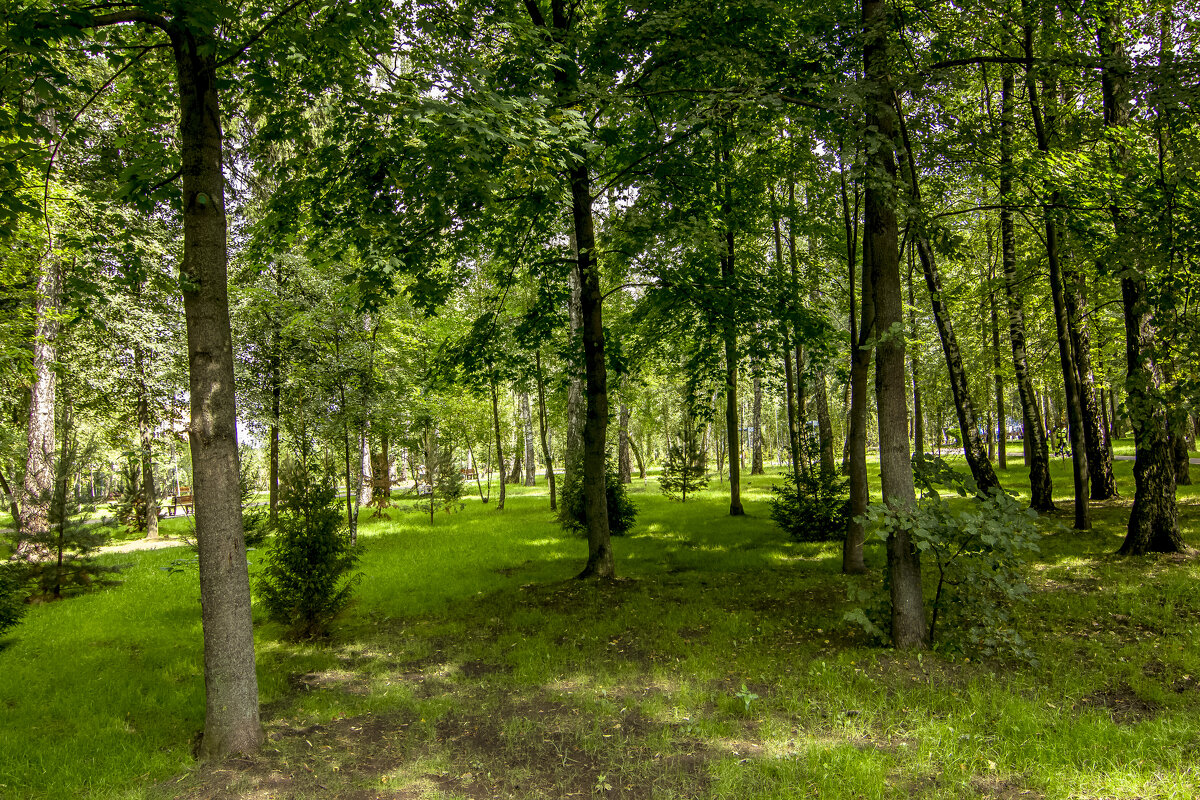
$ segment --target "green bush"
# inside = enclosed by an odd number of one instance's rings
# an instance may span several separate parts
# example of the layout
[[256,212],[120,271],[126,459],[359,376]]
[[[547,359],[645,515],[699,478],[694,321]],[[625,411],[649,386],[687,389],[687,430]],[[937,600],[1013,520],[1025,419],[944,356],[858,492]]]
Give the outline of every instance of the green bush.
[[660,491],[666,497],[686,502],[688,495],[704,489],[708,483],[706,471],[706,456],[697,433],[692,415],[688,412],[678,433],[677,443],[669,447],[659,480]]
[[770,502],[772,519],[798,541],[807,542],[834,541],[844,537],[850,517],[849,482],[835,473],[827,474],[819,470],[810,469],[803,473],[798,488],[795,478],[790,472],[785,475],[784,484],[771,487],[774,497]]
[[[1028,601],[1030,589],[1024,579],[1028,560],[1037,550],[1036,514],[999,488],[980,494],[972,478],[950,468],[941,458],[919,454],[913,458],[914,477],[923,494],[914,508],[893,509],[883,505],[871,505],[866,518],[875,525],[874,535],[884,539],[894,530],[907,529],[914,546],[921,552],[923,567],[937,570],[928,602],[930,608],[929,637],[936,647],[986,656],[1013,656],[1032,662],[1035,658],[1016,629],[1013,610]],[[852,610],[846,617],[885,640],[889,615],[886,584],[882,598],[863,598],[866,607]],[[965,511],[942,500],[937,485],[952,487],[961,497],[973,496]]]
[[24,614],[27,607],[24,600],[27,593],[20,575],[14,565],[8,564],[0,564],[0,635],[16,625]]
[[272,619],[291,626],[299,638],[311,638],[327,635],[329,623],[349,601],[355,578],[351,573],[357,561],[339,508],[337,491],[333,479],[320,475],[317,466],[301,454],[301,459],[286,470],[281,486],[281,500],[275,536],[268,551],[264,569],[257,582],[257,589]]
[[[605,484],[610,535],[619,536],[628,532],[636,522],[637,511],[627,494],[625,485],[620,481],[613,459],[606,457]],[[577,533],[586,533],[587,528],[583,487],[583,476],[582,455],[575,458],[574,468],[569,473],[569,480],[564,480],[560,501],[559,522],[565,529]]]

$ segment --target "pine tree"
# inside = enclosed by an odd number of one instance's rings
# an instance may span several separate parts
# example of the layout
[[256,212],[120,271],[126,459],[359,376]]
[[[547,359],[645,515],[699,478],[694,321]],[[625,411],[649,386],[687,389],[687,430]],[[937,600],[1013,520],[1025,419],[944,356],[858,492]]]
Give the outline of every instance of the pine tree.
[[691,415],[686,415],[679,435],[678,444],[668,447],[668,453],[659,482],[661,492],[667,497],[685,502],[689,493],[694,493],[705,488],[709,482],[704,468],[705,456],[701,449],[698,435]]

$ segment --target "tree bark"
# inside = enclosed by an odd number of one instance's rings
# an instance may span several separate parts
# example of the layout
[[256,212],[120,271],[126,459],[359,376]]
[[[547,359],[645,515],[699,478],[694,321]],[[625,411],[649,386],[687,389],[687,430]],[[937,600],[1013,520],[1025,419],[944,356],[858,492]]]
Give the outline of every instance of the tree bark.
[[[1135,495],[1125,539],[1118,553],[1126,556],[1154,552],[1180,552],[1184,547],[1177,516],[1175,475],[1167,409],[1161,398],[1162,376],[1154,355],[1156,324],[1147,286],[1147,266],[1138,247],[1138,234],[1126,212],[1115,203],[1110,209],[1118,261],[1113,271],[1120,275],[1126,337],[1126,406],[1134,430],[1135,448]],[[1099,54],[1103,61],[1102,88],[1106,127],[1116,133],[1129,124],[1131,100],[1127,83],[1130,65],[1115,6],[1103,7],[1099,17]],[[1123,146],[1113,143],[1109,151],[1115,173],[1126,178],[1127,155]]]
[[189,361],[191,417],[189,436],[192,457],[205,661],[206,717],[200,752],[205,759],[258,749],[261,739],[248,573],[241,517],[232,342],[228,309],[226,223],[221,151],[223,146],[217,85],[215,36],[199,22],[178,18],[170,31],[175,56],[180,100],[180,138],[184,241],[180,279],[185,309]]
[[[888,76],[888,44],[890,25],[883,0],[862,0],[866,122],[865,132],[882,140],[878,146],[866,152],[866,173],[871,177],[866,187],[865,226],[870,230],[869,245],[877,336],[876,357],[876,394],[880,449],[881,480],[884,503],[897,510],[915,507],[915,490],[909,452],[907,399],[901,289],[895,191],[896,165],[894,158],[895,114],[891,104],[893,93]],[[891,598],[891,638],[897,649],[927,648],[929,643],[923,603],[920,556],[905,529],[899,528],[889,531],[887,553]]]
[[520,394],[520,408],[521,418],[524,435],[524,456],[525,460],[524,483],[526,487],[536,486],[536,457],[534,447],[531,406],[530,399],[528,391],[522,390]]
[[1049,466],[1049,453],[1041,413],[1028,368],[1025,321],[1016,266],[1016,248],[1012,209],[1013,154],[1015,81],[1011,65],[1004,65],[1002,75],[1002,104],[1000,137],[1001,257],[1015,377],[1022,408],[1024,449],[1030,473],[1031,497],[1030,507],[1039,512],[1054,511],[1053,490]]
[[[785,373],[785,400],[789,440],[789,449],[794,480],[797,487],[801,485],[798,409],[796,405],[795,386],[791,353],[792,349],[789,327],[786,321],[780,319],[779,326],[782,349],[782,357]],[[773,187],[770,191],[770,199],[777,271],[782,275],[784,268],[779,215],[776,207]]]
[[[920,386],[920,364],[918,351],[914,349],[910,355],[910,375],[912,384],[913,406],[913,454],[923,454],[925,450],[925,437],[923,413]],[[908,335],[915,340],[916,334],[916,316],[913,283],[914,260],[910,249],[909,256],[909,264],[907,277],[908,311],[909,326]]]
[[35,307],[36,322],[32,348],[33,383],[30,389],[27,421],[26,460],[19,514],[16,520],[23,537],[37,537],[42,540],[49,531],[50,504],[54,489],[55,417],[57,375],[54,368],[60,324],[63,263],[56,253],[49,252],[37,277]]
[[[1000,330],[994,284],[994,261],[989,261],[989,281],[988,298],[990,317],[990,330],[991,334],[996,416],[997,465],[1000,470],[1007,470],[1007,421],[1004,391],[1004,382],[1000,341]],[[989,242],[993,241],[989,234]]]

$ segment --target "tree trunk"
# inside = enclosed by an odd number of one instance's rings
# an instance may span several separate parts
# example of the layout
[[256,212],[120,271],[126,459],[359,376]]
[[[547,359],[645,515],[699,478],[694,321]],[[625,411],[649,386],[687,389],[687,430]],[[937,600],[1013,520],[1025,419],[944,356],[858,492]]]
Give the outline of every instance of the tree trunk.
[[828,404],[828,392],[826,384],[826,373],[823,368],[815,374],[815,385],[814,397],[817,415],[820,456],[820,468],[823,475],[829,476],[835,474],[836,470],[834,455],[834,440],[831,419]]
[[524,466],[524,483],[526,487],[536,486],[536,457],[534,447],[531,406],[529,392],[523,389],[519,396],[521,422],[523,434]]
[[630,408],[623,402],[619,405],[618,467],[618,478],[621,483],[628,484],[632,482],[632,465],[630,448],[629,425],[631,414]]
[[737,291],[735,266],[734,233],[732,219],[732,175],[731,152],[725,148],[718,156],[724,165],[722,214],[725,227],[723,252],[720,260],[722,286],[724,290],[726,307],[722,321],[725,361],[726,438],[729,461],[730,516],[741,516],[745,513],[742,505],[740,493],[740,437],[738,407],[738,379],[739,359],[737,347],[737,327],[734,309],[734,298]]
[[[913,404],[913,454],[923,454],[925,450],[925,437],[923,411],[920,388],[920,366],[918,350],[914,349],[910,355],[910,375],[912,384]],[[907,282],[909,328],[908,335],[912,338],[916,339],[916,317],[913,284],[914,259],[910,249]]]
[[19,507],[18,527],[24,537],[36,537],[41,541],[49,531],[50,506],[54,488],[56,373],[54,367],[57,355],[57,341],[60,328],[60,318],[63,263],[55,252],[50,252],[37,276],[35,308],[36,324],[32,347],[33,384],[30,390],[27,423],[27,448],[22,497]]
[[[779,325],[785,374],[785,400],[789,440],[789,448],[794,481],[798,488],[801,484],[798,409],[796,405],[795,386],[791,353],[791,339],[787,321],[781,320]],[[773,187],[770,191],[770,199],[777,269],[781,274],[784,269],[779,215],[775,203]]]
[[[995,394],[997,454],[997,465],[1000,470],[1007,470],[1007,434],[1008,430],[1006,413],[1000,341],[1000,331],[994,285],[994,262],[989,260],[989,284],[988,297],[990,316],[990,330],[992,341],[993,370]],[[993,241],[989,235],[989,242]]]
[[[913,230],[918,255],[926,283],[950,380],[951,395],[954,401],[965,457],[979,491],[985,493],[1001,488],[978,432],[978,418],[969,389],[967,375],[948,309],[944,302],[942,280],[927,233],[918,226]],[[897,116],[907,158],[907,177],[914,206],[920,207],[920,194],[915,162],[904,119],[897,96],[896,102]]]
[[[893,94],[888,76],[889,15],[882,0],[863,0],[865,101],[866,113],[865,129],[884,141],[866,156],[866,174],[874,176],[866,186],[865,225],[868,230],[876,331],[902,330],[902,294],[899,267],[895,188],[896,166],[894,158],[895,115],[891,105]],[[915,506],[915,490],[909,454],[907,396],[905,376],[905,346],[903,336],[882,336],[876,347],[876,394],[880,450],[881,482],[884,503],[897,510]],[[906,530],[898,528],[888,533],[887,554],[891,599],[891,638],[896,648],[928,648],[928,631],[924,614],[920,556]]]
[[[1163,378],[1153,355],[1156,325],[1147,285],[1147,270],[1137,246],[1138,236],[1126,212],[1114,203],[1111,209],[1117,260],[1113,272],[1120,275],[1126,337],[1126,405],[1135,435],[1135,495],[1125,539],[1118,553],[1126,556],[1154,552],[1180,552],[1184,547],[1177,516],[1175,475],[1167,409],[1159,398]],[[1103,7],[1098,20],[1100,56],[1103,60],[1102,84],[1106,127],[1117,133],[1130,123],[1130,97],[1127,83],[1130,66],[1121,32],[1121,22],[1114,7]],[[1116,174],[1124,176],[1129,167],[1124,146],[1113,144],[1110,153]]]
[[[1050,193],[1043,207],[1044,242],[1048,263],[1057,342],[1064,385],[1073,468],[1075,520],[1074,527],[1078,530],[1090,529],[1089,478],[1086,443],[1083,427],[1083,415],[1074,354],[1071,343],[1064,293],[1062,270],[1060,260],[1058,211],[1061,193],[1055,188]],[[1043,117],[1039,82],[1031,68],[1027,73],[1027,89],[1038,147],[1046,155],[1051,154],[1050,135]],[[1032,29],[1028,24],[1025,29],[1025,56],[1033,62]]]
[[1068,267],[1064,271],[1064,298],[1066,306],[1068,327],[1077,373],[1076,377],[1080,398],[1080,405],[1090,484],[1090,499],[1103,500],[1116,497],[1118,493],[1111,460],[1105,447],[1090,355],[1090,332],[1084,311],[1087,304],[1086,280],[1082,272]]
[[[505,481],[505,462],[504,462],[497,387],[495,377],[491,375],[489,385],[491,393],[494,432],[498,466],[499,486],[499,495],[496,510],[503,510],[506,496]],[[490,477],[489,479],[489,493],[490,491]]]
[[279,348],[278,337],[275,341],[275,351],[272,356],[270,366],[271,396],[271,422],[269,430],[269,518],[272,528],[276,525],[278,518],[279,490],[280,423],[281,403],[281,385]]
[[1030,507],[1039,512],[1054,511],[1053,490],[1049,466],[1049,453],[1041,414],[1028,367],[1025,321],[1016,267],[1016,248],[1012,209],[1014,113],[1015,82],[1011,65],[1004,65],[1002,69],[1002,104],[1000,137],[1001,257],[1015,377],[1022,408],[1025,460],[1030,472],[1031,498]]
[[545,401],[544,380],[539,349],[535,353],[536,378],[538,395],[540,444],[541,443],[546,470],[547,481],[550,498],[550,507],[552,511],[557,511],[556,487],[553,461],[549,444],[546,406]]
[[762,412],[762,388],[759,374],[755,363],[753,383],[752,428],[752,456],[751,475],[761,475],[765,473],[763,461],[763,445],[761,432]]
[[868,381],[872,350],[869,344],[874,337],[875,321],[873,279],[870,261],[870,227],[863,228],[863,254],[861,278],[861,322],[856,318],[854,285],[856,263],[858,194],[856,189],[855,215],[851,216],[844,168],[840,175],[844,223],[846,227],[850,308],[849,320],[851,357],[849,387],[849,428],[847,437],[850,514],[843,549],[842,572],[848,574],[864,573],[866,569],[864,558],[865,528],[862,523],[869,501],[869,488],[866,462]]
[[[570,373],[567,395],[567,427],[564,452],[564,479],[569,485],[574,469],[582,463],[583,431],[586,422],[586,399],[584,389],[585,375],[580,373],[573,359],[569,360],[567,365]],[[577,268],[569,273],[570,298],[568,305],[568,315],[571,334],[578,347],[582,348],[583,325],[582,298]],[[578,262],[578,248],[573,227],[570,236],[572,251]]]
[[204,759],[257,750],[261,742],[248,571],[241,518],[232,342],[228,309],[226,223],[221,149],[223,145],[217,89],[216,46],[212,32],[189,20],[181,20],[171,29],[180,98],[180,138],[184,241],[180,278],[185,310],[189,359],[191,419],[189,435],[192,457],[205,667],[206,719],[199,751]]
[[153,470],[153,422],[150,417],[150,400],[145,378],[143,355],[140,346],[135,346],[135,369],[137,377],[137,392],[136,411],[140,448],[140,457],[142,473],[142,486],[145,504],[146,540],[157,540],[159,536],[158,514],[159,509]]

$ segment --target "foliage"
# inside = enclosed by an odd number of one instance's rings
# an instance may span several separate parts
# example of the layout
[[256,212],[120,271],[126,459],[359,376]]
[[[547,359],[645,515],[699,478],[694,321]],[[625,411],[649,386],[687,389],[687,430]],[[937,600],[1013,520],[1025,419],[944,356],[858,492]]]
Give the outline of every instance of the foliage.
[[[874,526],[875,535],[885,539],[892,531],[905,529],[926,564],[934,566],[937,574],[930,605],[929,639],[938,646],[984,656],[1013,656],[1032,662],[1034,655],[1016,629],[1013,608],[1029,601],[1029,588],[1024,577],[1028,560],[1037,550],[1036,512],[1022,508],[1012,496],[997,488],[984,495],[977,492],[972,478],[953,469],[940,457],[917,453],[913,458],[914,478],[923,491],[915,508],[892,508],[882,504],[870,506],[867,517]],[[884,595],[873,604],[852,611],[846,616],[880,638],[886,635],[886,585]],[[936,489],[937,485],[952,487],[961,497],[971,496],[967,510],[942,499]]]
[[22,578],[32,585],[31,600],[53,600],[82,593],[90,589],[118,584],[112,576],[122,569],[118,566],[98,564],[95,559],[96,552],[110,539],[104,526],[87,523],[86,515],[95,509],[80,503],[74,490],[73,482],[77,464],[90,461],[91,445],[82,448],[74,440],[63,448],[62,455],[54,465],[54,489],[43,500],[49,507],[49,527],[44,531],[29,531],[18,525],[14,539],[14,561]]
[[253,452],[250,447],[243,445],[239,449],[239,488],[242,512],[244,539],[247,547],[253,547],[261,544],[270,532],[269,510],[261,506],[251,506],[251,502],[261,482],[261,475],[253,459]]
[[337,488],[331,476],[322,475],[311,453],[311,444],[301,443],[297,461],[287,466],[281,480],[281,498],[276,534],[267,555],[264,569],[257,583],[257,589],[267,608],[271,619],[291,626],[299,638],[311,638],[326,635],[330,621],[348,603],[355,580],[351,573],[357,562],[338,504]]
[[426,466],[432,473],[428,486],[428,494],[416,503],[417,510],[428,511],[431,524],[434,518],[434,512],[439,508],[448,514],[463,508],[462,496],[465,490],[464,479],[455,459],[453,448],[439,440],[430,456],[430,463]]
[[[619,536],[626,534],[634,525],[637,515],[637,509],[629,498],[625,485],[619,479],[614,458],[606,457],[605,490],[610,535]],[[576,467],[567,473],[569,479],[563,481],[558,520],[564,529],[581,534],[587,531],[583,477],[582,453],[576,457]]]
[[805,542],[834,541],[843,537],[850,518],[849,480],[834,473],[827,473],[821,470],[810,469],[801,474],[799,487],[792,472],[785,473],[783,485],[772,486],[773,497],[770,502],[772,519],[796,540]]
[[25,613],[27,606],[24,601],[25,596],[24,585],[18,570],[15,565],[7,564],[0,564],[0,636],[16,625]]
[[131,532],[144,533],[147,528],[147,506],[143,485],[141,465],[135,457],[129,457],[124,460],[121,466],[119,495],[114,506],[114,512],[119,523]]

